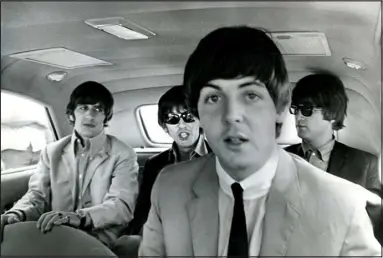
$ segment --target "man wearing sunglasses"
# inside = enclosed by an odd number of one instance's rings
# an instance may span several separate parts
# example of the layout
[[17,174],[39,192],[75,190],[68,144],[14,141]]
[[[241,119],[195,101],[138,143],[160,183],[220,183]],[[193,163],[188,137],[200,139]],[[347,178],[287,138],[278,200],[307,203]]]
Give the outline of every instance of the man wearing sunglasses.
[[304,158],[313,165],[336,176],[343,178],[360,185],[381,196],[381,186],[378,171],[378,158],[373,154],[350,147],[335,140],[333,131],[341,130],[344,126],[343,122],[346,116],[348,98],[342,81],[334,75],[321,73],[323,74],[313,74],[305,77],[298,81],[292,93],[292,103],[290,109],[290,113],[295,115],[298,136],[302,139],[302,143],[287,147],[286,150]]
[[143,225],[146,221],[151,206],[150,197],[153,185],[160,171],[166,166],[180,162],[190,160],[204,155],[211,151],[205,139],[198,119],[187,110],[186,98],[183,91],[183,87],[179,86],[175,86],[166,92],[160,99],[158,105],[158,123],[164,130],[174,141],[171,148],[150,158],[146,163],[142,173],[141,185],[135,209],[134,218],[130,224],[126,233],[133,235],[141,234],[141,230]]

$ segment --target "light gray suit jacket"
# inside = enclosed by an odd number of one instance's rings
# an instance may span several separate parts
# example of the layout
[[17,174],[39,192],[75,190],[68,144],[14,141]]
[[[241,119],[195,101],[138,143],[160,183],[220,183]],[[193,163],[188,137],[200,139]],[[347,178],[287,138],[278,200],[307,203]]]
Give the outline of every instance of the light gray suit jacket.
[[112,136],[106,135],[105,143],[96,155],[89,161],[88,168],[91,173],[87,173],[84,179],[83,188],[79,196],[75,196],[76,174],[74,163],[75,157],[70,135],[50,144],[42,151],[40,161],[34,173],[30,178],[28,191],[14,206],[9,212],[13,210],[21,210],[25,213],[27,221],[36,220],[44,213],[50,211],[74,211],[76,198],[84,199],[85,188],[90,187],[90,200],[82,200],[84,206],[83,210],[89,213],[93,222],[93,227],[90,233],[109,245],[119,237],[123,228],[127,226],[133,216],[138,189],[138,183],[137,179],[138,169],[137,156],[133,149]]
[[[365,210],[367,191],[354,184],[321,171],[294,154],[289,154],[283,150],[279,150],[279,162],[266,203],[266,212],[261,247],[260,256],[381,256],[381,247],[374,237],[371,222]],[[218,231],[219,227],[218,198],[219,185],[216,171],[214,154],[210,154],[198,159],[165,168],[160,174],[153,188],[152,195],[152,204],[148,220],[144,227],[143,238],[139,252],[139,256],[217,256],[218,250]]]

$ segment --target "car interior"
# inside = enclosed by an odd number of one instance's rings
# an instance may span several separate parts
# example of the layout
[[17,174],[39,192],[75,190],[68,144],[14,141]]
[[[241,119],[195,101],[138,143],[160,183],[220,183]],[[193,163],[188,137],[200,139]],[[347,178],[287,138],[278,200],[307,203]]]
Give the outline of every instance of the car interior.
[[[216,2],[205,1],[191,2],[129,1],[113,2],[105,1],[83,2],[43,2],[1,1],[1,179],[1,213],[10,208],[28,190],[28,181],[38,162],[40,152],[47,144],[72,133],[73,129],[65,115],[66,107],[70,94],[79,84],[88,81],[99,81],[112,92],[115,101],[112,119],[105,131],[117,137],[136,151],[141,172],[147,159],[171,146],[172,140],[157,123],[157,104],[161,95],[172,87],[183,83],[183,72],[186,61],[201,39],[215,29],[225,26],[244,25],[265,28],[283,53],[292,86],[303,76],[320,71],[329,71],[337,75],[344,83],[349,100],[345,128],[334,134],[337,140],[348,145],[381,156],[381,2],[325,2],[321,1],[293,2],[276,1]],[[283,147],[300,142],[296,133],[294,116],[289,113],[277,142]]]

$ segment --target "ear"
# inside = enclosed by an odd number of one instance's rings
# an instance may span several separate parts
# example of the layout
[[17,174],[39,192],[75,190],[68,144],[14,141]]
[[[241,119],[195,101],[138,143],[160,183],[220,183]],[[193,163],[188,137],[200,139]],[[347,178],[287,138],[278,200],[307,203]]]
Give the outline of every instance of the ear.
[[69,115],[69,117],[70,121],[74,122],[75,120],[73,115]]

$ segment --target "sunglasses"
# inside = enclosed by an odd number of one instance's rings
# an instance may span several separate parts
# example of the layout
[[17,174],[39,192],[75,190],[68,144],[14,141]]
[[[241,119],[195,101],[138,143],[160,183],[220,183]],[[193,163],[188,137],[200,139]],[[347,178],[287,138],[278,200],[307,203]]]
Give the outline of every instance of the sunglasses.
[[180,114],[169,113],[164,117],[164,121],[166,124],[170,124],[174,125],[178,124],[181,118],[183,119],[185,123],[191,123],[195,121],[194,116],[189,112],[185,112]]
[[297,106],[295,105],[291,105],[289,110],[291,114],[296,115],[298,114],[298,111],[300,111],[302,115],[306,117],[310,117],[313,113],[316,110],[320,110],[320,108],[312,106],[307,106],[301,105]]

